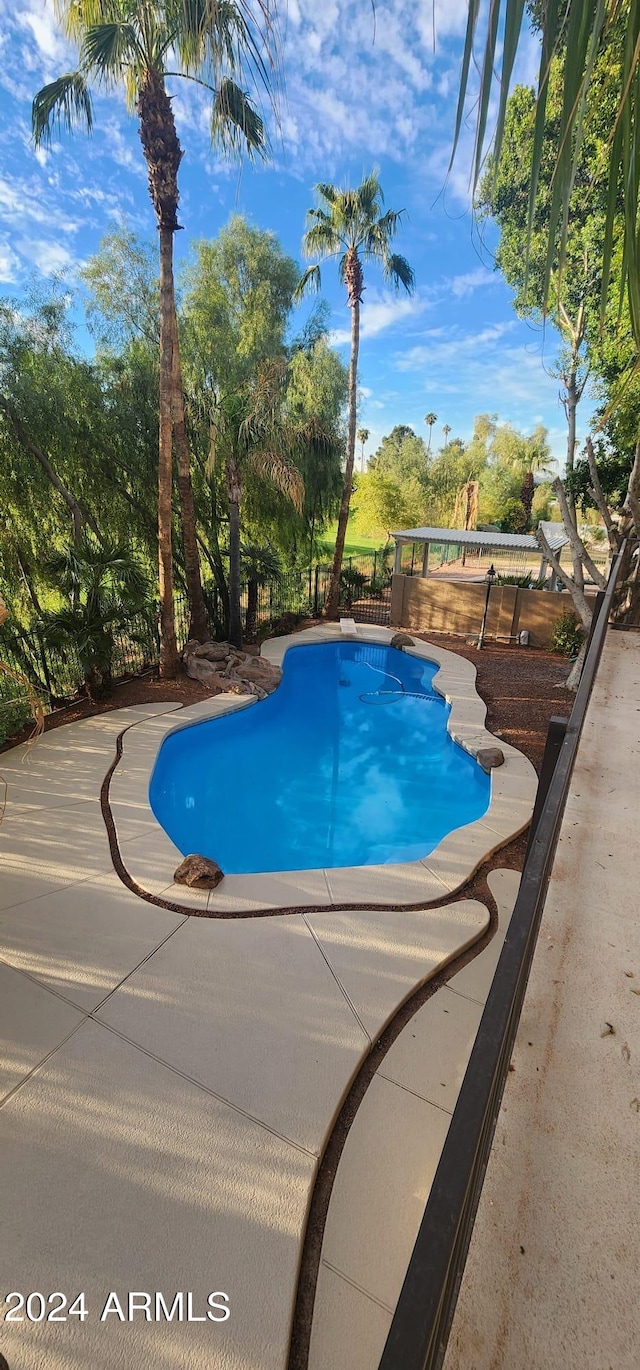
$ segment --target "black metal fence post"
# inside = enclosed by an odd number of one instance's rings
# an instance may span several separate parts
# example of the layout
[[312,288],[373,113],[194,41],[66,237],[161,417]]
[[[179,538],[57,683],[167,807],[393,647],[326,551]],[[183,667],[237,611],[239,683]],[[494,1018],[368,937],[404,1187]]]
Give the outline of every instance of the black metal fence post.
[[541,811],[546,801],[548,791],[565,736],[568,724],[568,719],[560,716],[552,716],[549,723],[535,803],[530,828],[526,853],[528,855],[535,837]]
[[319,594],[319,573],[320,569],[319,564],[316,564],[315,570],[314,587],[314,592],[313,611],[314,617],[318,618],[319,606],[318,598]]

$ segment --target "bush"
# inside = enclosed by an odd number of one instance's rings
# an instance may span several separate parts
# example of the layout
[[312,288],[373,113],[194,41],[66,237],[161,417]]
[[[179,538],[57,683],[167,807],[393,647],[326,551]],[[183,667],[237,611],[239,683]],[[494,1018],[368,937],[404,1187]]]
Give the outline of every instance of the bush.
[[507,533],[524,533],[528,530],[529,520],[528,515],[520,499],[511,498],[506,501],[503,507],[500,530]]
[[341,571],[340,580],[340,604],[348,609],[352,607],[353,601],[362,597],[364,589],[368,582],[368,578],[366,574],[354,568],[347,567]]
[[494,583],[497,585],[506,585],[524,589],[528,589],[533,588],[534,584],[531,574],[527,573],[526,574],[498,575]]
[[22,731],[32,716],[30,705],[26,699],[13,699],[5,701],[0,699],[0,746]]
[[530,572],[523,574],[499,574],[494,583],[497,585],[508,585],[523,589],[540,589],[544,587],[544,580],[533,577]]
[[554,624],[551,642],[552,650],[569,658],[577,656],[585,636],[583,628],[572,611],[566,609],[557,619]]

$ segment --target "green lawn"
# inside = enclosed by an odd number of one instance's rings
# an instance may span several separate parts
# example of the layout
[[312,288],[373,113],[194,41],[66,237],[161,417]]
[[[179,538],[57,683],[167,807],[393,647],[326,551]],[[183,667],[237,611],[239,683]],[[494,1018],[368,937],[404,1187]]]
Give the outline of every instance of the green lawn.
[[[379,537],[368,537],[348,527],[344,553],[345,557],[363,555],[380,550],[383,544]],[[328,528],[321,544],[327,554],[333,553],[337,531],[337,522]]]

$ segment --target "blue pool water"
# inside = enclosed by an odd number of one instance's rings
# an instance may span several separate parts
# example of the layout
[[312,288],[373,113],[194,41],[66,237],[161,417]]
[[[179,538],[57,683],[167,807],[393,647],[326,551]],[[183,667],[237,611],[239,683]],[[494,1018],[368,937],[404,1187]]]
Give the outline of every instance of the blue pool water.
[[265,700],[237,712],[185,728],[168,736],[161,747],[150,784],[150,804],[157,819],[183,854],[197,853],[214,858],[227,874],[401,862],[426,857],[449,831],[483,816],[490,802],[490,778],[447,733],[448,706],[432,687],[436,666],[393,649],[364,643],[340,642],[296,647],[285,655],[281,687]]

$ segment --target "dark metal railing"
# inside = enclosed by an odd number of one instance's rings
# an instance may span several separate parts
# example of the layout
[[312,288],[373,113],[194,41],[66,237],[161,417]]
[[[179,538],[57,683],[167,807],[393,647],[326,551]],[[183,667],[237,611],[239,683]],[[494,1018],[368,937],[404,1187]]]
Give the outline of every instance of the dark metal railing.
[[516,903],[438,1166],[378,1370],[439,1370],[443,1361],[516,1036],[578,746],[605,639],[613,596],[622,565],[623,550],[619,551],[594,620],[579,686],[569,720],[556,720],[550,731],[548,753],[539,788],[540,795]]

